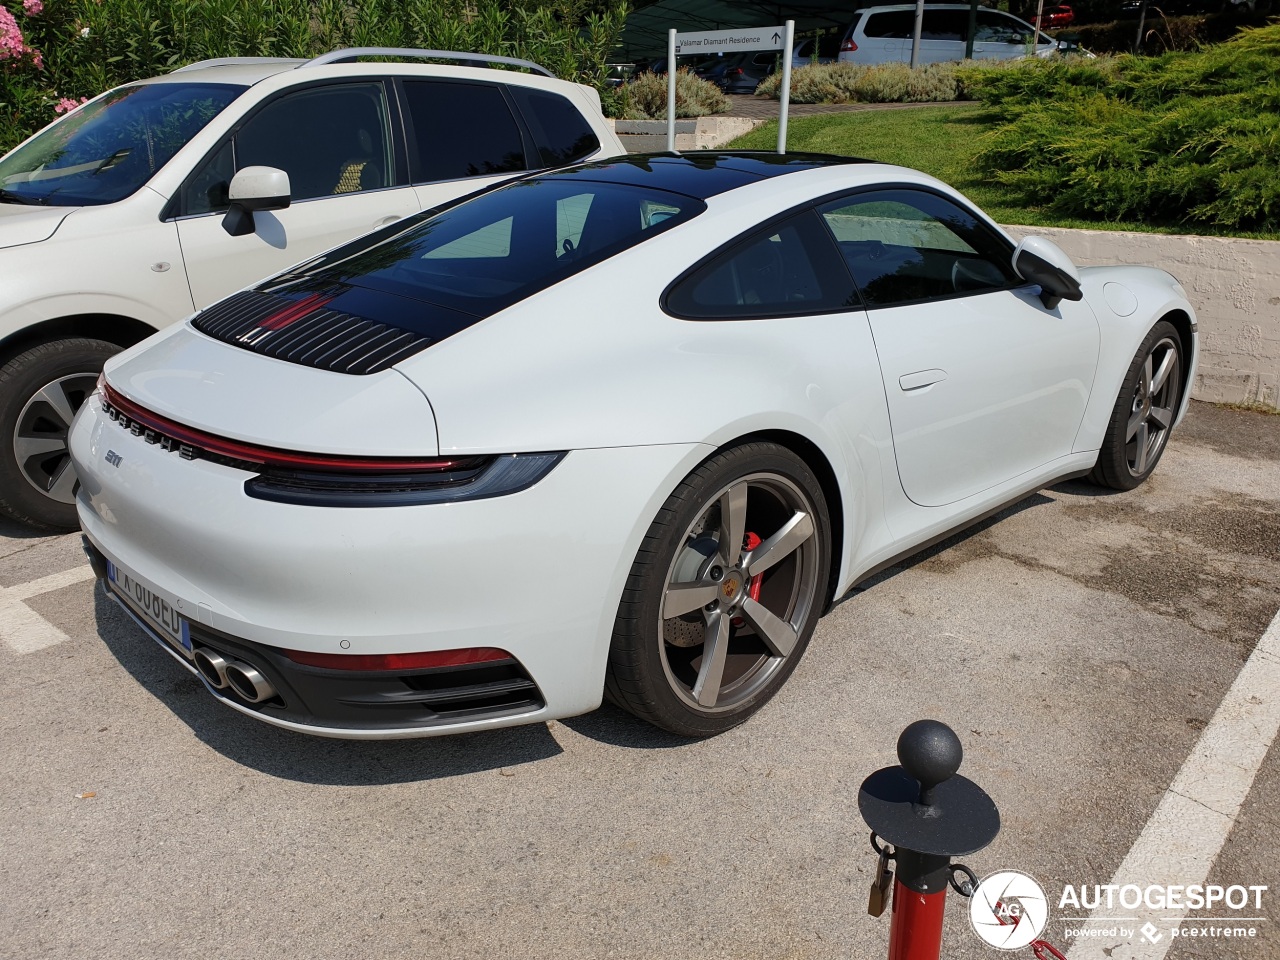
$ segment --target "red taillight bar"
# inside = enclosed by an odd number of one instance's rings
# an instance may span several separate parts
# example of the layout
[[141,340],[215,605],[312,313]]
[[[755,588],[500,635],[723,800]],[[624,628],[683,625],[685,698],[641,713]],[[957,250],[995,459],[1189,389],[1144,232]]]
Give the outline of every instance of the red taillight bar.
[[495,648],[468,648],[442,651],[393,654],[336,654],[286,650],[280,650],[289,660],[302,665],[332,669],[358,671],[390,671],[459,666],[515,659],[509,652]]
[[100,383],[107,403],[141,425],[204,452],[267,467],[326,472],[349,473],[441,472],[475,466],[486,458],[432,459],[348,457],[285,451],[221,438],[175,422],[152,412],[123,397],[103,379]]
[[842,52],[856,52],[858,48],[855,41],[850,37],[843,42],[840,48]]

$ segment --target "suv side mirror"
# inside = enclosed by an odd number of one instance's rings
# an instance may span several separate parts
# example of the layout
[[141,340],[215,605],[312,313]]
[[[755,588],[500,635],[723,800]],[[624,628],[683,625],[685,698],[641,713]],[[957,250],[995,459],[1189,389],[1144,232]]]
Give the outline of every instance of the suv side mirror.
[[1083,299],[1078,270],[1069,257],[1055,244],[1043,237],[1026,237],[1019,243],[1012,256],[1012,267],[1020,277],[1041,287],[1040,297],[1046,309],[1055,309],[1062,299],[1077,301]]
[[249,166],[238,171],[230,182],[228,190],[229,208],[222,222],[223,228],[232,236],[239,236],[251,233],[255,231],[254,212],[287,208],[291,201],[291,190],[288,174],[283,170],[266,166]]

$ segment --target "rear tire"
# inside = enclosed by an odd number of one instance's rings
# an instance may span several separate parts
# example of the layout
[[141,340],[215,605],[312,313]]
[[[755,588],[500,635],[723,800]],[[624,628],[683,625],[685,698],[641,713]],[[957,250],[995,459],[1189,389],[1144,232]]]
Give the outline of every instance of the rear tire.
[[68,338],[32,347],[0,366],[0,514],[32,528],[52,532],[66,532],[78,529],[74,495],[76,484],[66,444],[71,419],[91,393],[106,360],[121,349],[113,343],[85,338]]
[[724,451],[704,462],[673,492],[653,522],[632,565],[615,623],[606,678],[606,695],[619,706],[665,730],[688,737],[706,737],[729,730],[748,719],[780,689],[801,658],[825,604],[831,548],[830,520],[820,484],[804,462],[784,447],[758,441]]
[[1168,321],[1160,321],[1152,328],[1135,354],[1114,407],[1096,465],[1089,477],[1094,483],[1117,490],[1131,490],[1140,485],[1154,470],[1166,447],[1182,398],[1182,344],[1176,328]]

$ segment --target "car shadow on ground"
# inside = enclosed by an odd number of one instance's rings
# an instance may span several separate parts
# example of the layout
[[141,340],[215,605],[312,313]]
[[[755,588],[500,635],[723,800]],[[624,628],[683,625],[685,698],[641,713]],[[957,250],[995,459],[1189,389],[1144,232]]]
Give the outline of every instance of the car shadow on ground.
[[0,538],[24,540],[53,539],[60,535],[46,530],[36,530],[6,518],[0,517]]
[[547,759],[564,752],[544,723],[469,734],[401,740],[361,741],[315,737],[277,728],[242,715],[215,700],[198,679],[173,660],[136,626],[99,587],[95,592],[95,618],[99,636],[127,673],[191,729],[200,741],[232,761],[274,777],[317,785],[372,786],[440,779],[505,768]]
[[592,713],[557,721],[582,736],[611,746],[649,750],[685,747],[698,743],[700,739],[680,736],[657,728],[606,701],[601,707]]

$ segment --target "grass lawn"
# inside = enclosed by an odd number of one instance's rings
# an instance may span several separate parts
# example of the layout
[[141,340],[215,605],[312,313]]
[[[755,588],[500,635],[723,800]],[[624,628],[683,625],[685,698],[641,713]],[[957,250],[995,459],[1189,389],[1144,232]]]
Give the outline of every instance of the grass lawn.
[[[1246,236],[1280,240],[1280,235],[1243,233],[1182,226],[1155,226],[1143,223],[1081,220],[1054,215],[1037,206],[1021,204],[1005,187],[981,176],[974,168],[974,159],[981,146],[981,138],[994,125],[980,104],[825,114],[790,119],[787,150],[855,156],[919,169],[959,189],[999,223],[1169,233]],[[730,149],[775,149],[777,138],[777,121],[771,121],[729,144]]]

